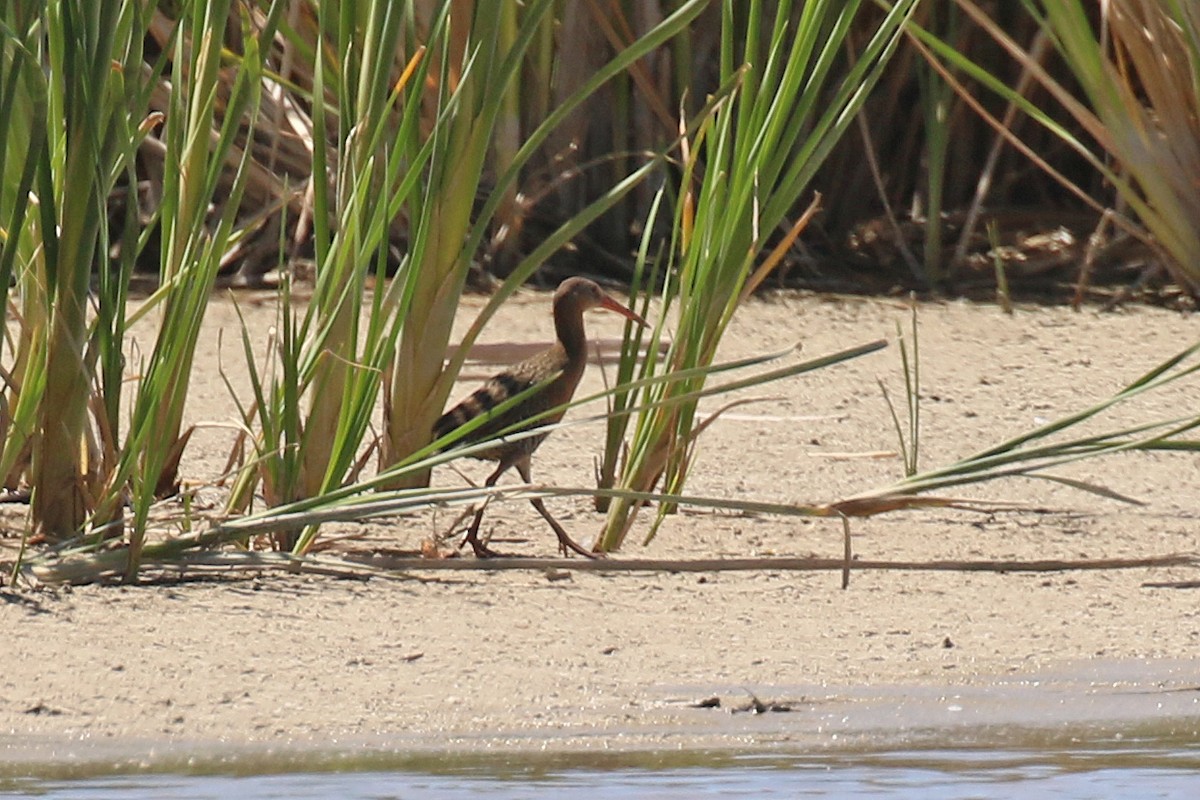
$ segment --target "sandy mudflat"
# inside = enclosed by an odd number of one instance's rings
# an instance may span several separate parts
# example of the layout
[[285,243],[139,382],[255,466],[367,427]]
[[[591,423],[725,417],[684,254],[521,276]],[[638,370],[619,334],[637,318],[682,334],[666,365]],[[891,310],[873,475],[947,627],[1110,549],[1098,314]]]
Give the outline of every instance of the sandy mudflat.
[[[227,748],[535,749],[828,747],[854,741],[911,740],[929,729],[987,732],[1023,726],[1120,731],[1146,723],[1200,729],[1200,589],[1152,588],[1146,583],[1197,580],[1200,572],[1182,568],[1048,573],[859,572],[845,592],[836,572],[641,573],[439,572],[364,581],[276,574],[121,587],[21,590],[0,595],[0,759],[71,760],[109,752],[137,757]],[[1196,318],[1144,307],[1106,313],[1023,306],[1010,318],[987,306],[950,303],[922,305],[923,467],[940,465],[1097,401],[1198,338]],[[1185,454],[1123,455],[1059,468],[1055,473],[1102,484],[1145,502],[1134,507],[1043,481],[1015,480],[958,492],[964,497],[1029,504],[1029,509],[992,515],[948,510],[899,513],[854,522],[856,556],[872,560],[1129,558],[1200,551],[1200,459]],[[701,494],[779,502],[825,502],[888,483],[901,473],[896,440],[875,378],[901,395],[898,349],[892,349],[751,393],[770,399],[740,407],[713,425],[701,445],[690,490]],[[757,301],[743,311],[729,332],[723,358],[770,351],[800,340],[806,357],[893,335],[908,313],[898,302],[785,296]],[[840,523],[690,511],[671,517],[649,548],[632,538],[621,557],[840,556]],[[224,329],[225,370],[236,372],[240,351],[232,305],[214,300],[197,366],[191,413],[195,422],[228,423],[235,413],[217,371],[218,329]],[[602,434],[597,426],[578,426],[554,433],[534,459],[535,479],[566,486],[588,485]],[[484,352],[497,359],[552,336],[546,295],[530,292],[511,304],[486,332]],[[340,548],[365,553],[412,550],[449,520],[429,514],[338,529],[362,535]],[[554,556],[554,538],[527,504],[510,504],[488,512],[497,547],[529,556]],[[1099,429],[1197,412],[1194,380],[1116,410]],[[194,482],[212,481],[224,464],[233,433],[218,424],[196,435],[182,471]],[[577,538],[588,540],[602,518],[580,499],[548,503]],[[588,319],[593,339],[616,337],[621,320],[600,313]],[[733,712],[752,696],[792,709],[756,715]],[[250,322],[260,343],[274,312],[257,306]],[[496,366],[472,363],[466,371],[463,392]],[[584,388],[601,386],[600,369],[591,367]],[[489,467],[468,462],[463,468],[480,480]],[[441,470],[436,481],[462,484],[451,470]],[[690,707],[715,696],[722,709]],[[462,325],[482,301],[465,302]],[[12,531],[0,552],[11,559]]]

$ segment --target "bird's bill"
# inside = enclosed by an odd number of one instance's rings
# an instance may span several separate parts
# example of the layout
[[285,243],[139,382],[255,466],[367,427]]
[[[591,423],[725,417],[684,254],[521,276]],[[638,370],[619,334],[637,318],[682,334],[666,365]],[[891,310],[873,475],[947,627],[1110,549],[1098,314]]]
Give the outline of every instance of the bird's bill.
[[617,313],[635,322],[644,327],[649,327],[649,324],[638,314],[605,294],[600,304],[600,307]]

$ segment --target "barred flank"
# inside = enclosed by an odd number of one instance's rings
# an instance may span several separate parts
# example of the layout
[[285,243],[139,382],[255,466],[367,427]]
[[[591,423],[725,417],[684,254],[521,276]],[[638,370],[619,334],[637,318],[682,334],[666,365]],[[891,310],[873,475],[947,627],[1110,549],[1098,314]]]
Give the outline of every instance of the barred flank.
[[527,388],[531,383],[519,379],[507,372],[494,377],[437,420],[433,430],[435,438],[441,438],[476,417],[487,414],[498,405]]

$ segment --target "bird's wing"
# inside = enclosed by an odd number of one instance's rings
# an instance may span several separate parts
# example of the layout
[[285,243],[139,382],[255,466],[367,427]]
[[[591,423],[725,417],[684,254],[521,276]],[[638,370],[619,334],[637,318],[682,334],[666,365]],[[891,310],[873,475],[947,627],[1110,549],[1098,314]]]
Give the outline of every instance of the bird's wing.
[[[441,438],[477,417],[486,416],[487,420],[456,444],[461,445],[471,444],[491,438],[500,432],[550,409],[550,383],[561,370],[561,366],[549,362],[545,359],[531,359],[514,366],[495,376],[439,418],[434,427],[435,438]],[[544,385],[516,405],[496,414],[493,410],[505,401],[522,393],[540,383]],[[548,423],[552,421],[544,418],[533,422],[529,427]]]

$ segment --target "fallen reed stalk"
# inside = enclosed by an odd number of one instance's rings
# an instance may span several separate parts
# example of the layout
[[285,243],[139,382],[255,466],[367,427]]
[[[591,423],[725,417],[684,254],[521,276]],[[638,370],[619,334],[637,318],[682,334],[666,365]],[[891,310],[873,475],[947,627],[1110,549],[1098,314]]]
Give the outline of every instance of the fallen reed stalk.
[[[345,561],[379,569],[406,571],[465,571],[561,570],[606,573],[663,572],[816,571],[842,571],[846,566],[845,559],[818,557],[706,558],[695,559],[613,558],[590,560],[564,558],[509,557],[488,559],[451,558],[435,559],[377,556],[361,560],[348,555]],[[1115,570],[1178,567],[1200,567],[1200,553],[1178,553],[1137,558],[1000,560],[939,560],[919,561],[855,560],[851,561],[853,571],[933,571],[1010,573]]]
[[[563,571],[614,574],[622,573],[779,572],[844,572],[848,565],[844,558],[808,557],[717,558],[678,559],[662,558],[609,558],[593,560],[567,558],[503,557],[488,559],[378,556],[302,557],[280,553],[249,552],[245,553],[203,553],[179,559],[143,559],[143,567],[181,577],[188,574],[227,574],[261,572],[270,570],[344,578],[365,579],[373,577],[422,580],[419,573],[440,572]],[[1178,553],[1137,558],[961,560],[851,560],[849,570],[858,572],[879,571],[983,572],[1003,574],[1015,572],[1034,573],[1200,567],[1200,553]],[[30,570],[34,578],[47,583],[71,583],[73,560],[42,564]],[[78,577],[91,583],[97,576],[89,563]]]

